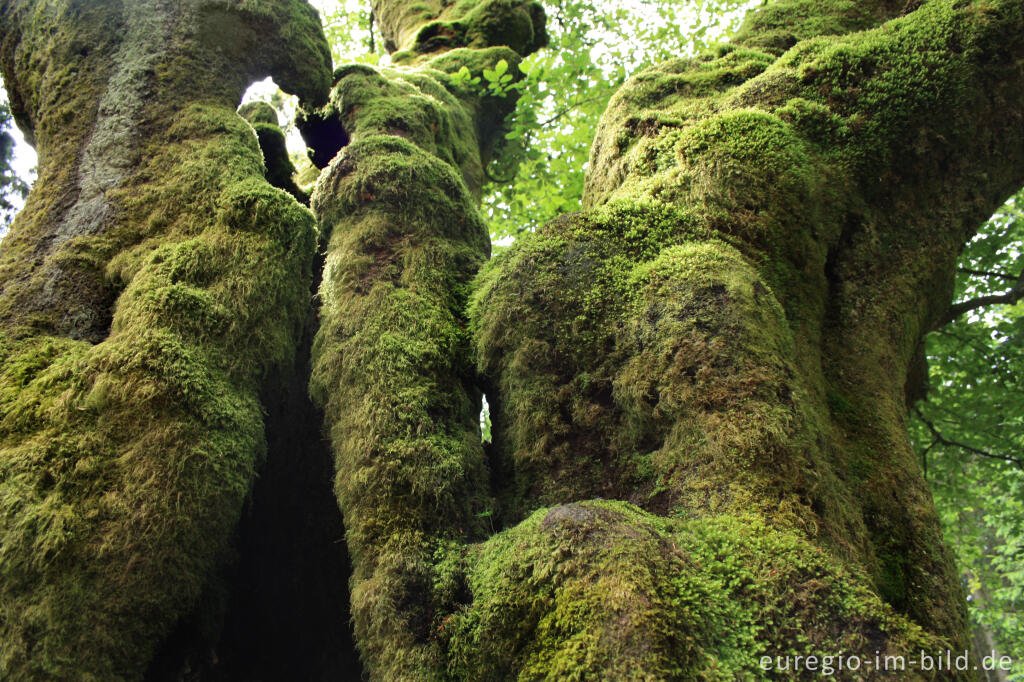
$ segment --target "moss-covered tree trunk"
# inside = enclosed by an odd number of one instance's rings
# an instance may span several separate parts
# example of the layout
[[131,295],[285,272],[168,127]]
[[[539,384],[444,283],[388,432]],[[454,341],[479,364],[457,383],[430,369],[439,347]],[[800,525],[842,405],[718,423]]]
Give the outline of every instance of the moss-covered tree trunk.
[[0,61],[14,116],[40,152],[39,180],[0,249],[0,679],[119,680],[172,672],[150,669],[150,662],[178,623],[191,618],[212,636],[223,613],[218,574],[228,563],[233,535],[265,449],[262,395],[278,392],[271,380],[291,370],[307,313],[315,243],[315,220],[307,209],[267,182],[256,134],[235,110],[249,83],[272,74],[281,86],[314,106],[326,101],[330,83],[330,56],[315,11],[302,0],[128,0],[1,0],[0,5]]
[[[19,122],[33,131],[41,153],[40,181],[0,252],[0,671],[4,678],[137,679],[181,617],[219,613],[210,594],[262,452],[261,401],[302,343],[315,241],[310,213],[264,178],[299,194],[272,160],[275,135],[257,109],[245,112],[265,144],[262,165],[254,132],[233,111],[246,82],[269,71],[308,105],[303,127],[324,170],[311,201],[325,253],[310,393],[324,409],[352,565],[352,619],[372,679],[790,679],[817,676],[827,655],[840,678],[881,677],[875,657],[904,656],[902,679],[969,679],[973,672],[919,671],[920,655],[969,649],[960,590],[906,434],[905,414],[919,387],[921,338],[948,306],[955,256],[978,224],[1024,180],[1024,9],[1019,0],[778,1],[754,12],[735,42],[708,55],[653,67],[630,80],[609,107],[594,145],[583,211],[558,219],[492,260],[476,201],[511,98],[484,93],[472,80],[503,61],[511,65],[545,43],[543,11],[529,0],[375,0],[374,11],[396,66],[340,68],[328,99],[326,50],[309,8],[297,0],[137,0],[125,3],[0,0],[0,60]],[[769,668],[761,657],[817,655],[816,671]],[[492,410],[493,445],[480,442],[478,416],[484,391]]]
[[[612,102],[595,141],[582,212],[560,218],[501,254],[469,281],[487,246],[471,200],[490,140],[488,99],[468,99],[456,70],[479,68],[537,47],[540,12],[534,4],[505,1],[413,3],[377,1],[374,12],[396,61],[415,70],[343,69],[327,110],[352,136],[317,187],[313,205],[330,240],[321,294],[323,326],[314,349],[314,388],[326,411],[337,462],[337,491],[351,541],[355,633],[374,678],[724,679],[813,677],[821,670],[763,670],[762,656],[861,656],[866,678],[876,655],[905,656],[904,678],[970,678],[974,672],[916,671],[922,653],[969,650],[960,586],[943,546],[935,513],[906,436],[905,413],[918,388],[920,340],[949,303],[954,262],[965,239],[1024,179],[1024,8],[1018,1],[830,2],[783,0],[755,12],[733,44],[696,59],[671,61],[633,77]],[[476,417],[483,390],[492,409],[493,445],[481,448]]]

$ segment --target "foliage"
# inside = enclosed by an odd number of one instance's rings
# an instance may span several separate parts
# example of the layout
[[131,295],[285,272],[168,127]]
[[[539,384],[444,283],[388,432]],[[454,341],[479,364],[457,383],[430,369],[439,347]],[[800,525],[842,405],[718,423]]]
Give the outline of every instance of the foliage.
[[[1024,600],[1024,427],[1024,303],[986,307],[967,314],[929,336],[927,345],[931,385],[927,400],[920,404],[910,424],[943,521],[946,537],[956,554],[971,595],[969,605],[974,621],[991,631],[1002,652],[1015,658],[1015,673],[1024,677],[1024,620],[1021,616]],[[1020,276],[1024,235],[1024,190],[1008,202],[967,246],[962,257],[956,285],[956,300],[961,301],[999,294],[1009,290]]]
[[505,154],[496,160],[490,174],[497,181],[483,202],[491,223],[492,237],[496,242],[532,230],[557,216],[579,209],[585,171],[598,120],[612,95],[638,67],[701,51],[737,26],[751,3],[747,0],[705,0],[693,3],[636,3],[624,6],[609,0],[557,0],[546,3],[550,47],[524,60],[520,67],[525,77],[518,86],[519,102],[506,138]]
[[325,36],[331,47],[332,57],[335,65],[356,62],[376,64],[381,61],[384,50],[379,37],[379,33],[373,25],[372,15],[368,0],[312,0],[311,4],[317,7],[320,13]]
[[5,234],[10,223],[22,204],[29,191],[29,183],[18,174],[13,164],[14,160],[16,141],[9,131],[13,126],[13,121],[8,103],[0,80],[0,239]]

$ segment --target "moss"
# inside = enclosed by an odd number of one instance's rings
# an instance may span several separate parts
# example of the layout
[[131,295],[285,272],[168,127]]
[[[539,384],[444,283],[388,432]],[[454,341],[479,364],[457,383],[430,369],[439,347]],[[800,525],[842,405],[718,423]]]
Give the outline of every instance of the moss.
[[544,10],[540,4],[527,0],[458,0],[454,2],[380,2],[375,5],[375,12],[388,48],[398,63],[414,62],[419,56],[461,47],[484,48],[501,45],[507,46],[524,57],[547,44]]
[[[834,472],[822,467],[815,432],[823,426],[819,402],[800,384],[800,368],[793,364],[794,342],[783,310],[753,265],[734,248],[722,242],[697,242],[672,219],[657,224],[649,213],[627,213],[619,207],[600,220],[580,216],[555,222],[489,263],[479,277],[470,312],[480,370],[497,389],[489,393],[496,454],[517,479],[506,481],[502,496],[506,523],[538,505],[594,496],[625,498],[654,511],[759,508],[783,525],[815,530],[824,542],[864,552],[864,530]],[[635,220],[649,220],[650,232],[634,231]]]
[[282,90],[295,95],[307,106],[320,106],[325,103],[330,88],[331,66],[330,50],[322,31],[318,11],[307,2],[298,0],[267,0],[262,2],[235,3],[229,10],[214,2],[200,4],[193,28],[199,40],[215,45],[233,68],[247,67],[247,81],[243,86],[271,75]]
[[[956,648],[965,625],[933,511],[906,442],[903,389],[907,359],[941,300],[937,271],[949,267],[969,219],[1019,176],[1019,133],[992,124],[1021,96],[1017,68],[1022,22],[1020,3],[932,1],[903,19],[860,34],[897,10],[885,4],[779,2],[756,15],[741,44],[637,75],[610,106],[594,149],[584,212],[553,222],[474,273],[488,257],[487,236],[474,201],[505,101],[483,99],[454,74],[527,53],[543,42],[538,5],[506,0],[377,4],[377,15],[397,57],[422,68],[344,67],[328,101],[322,45],[308,7],[298,2],[205,6],[178,25],[140,3],[126,20],[113,8],[83,10],[80,30],[58,2],[59,31],[42,31],[26,2],[5,7],[3,67],[15,85],[18,116],[34,124],[44,152],[67,121],[74,144],[43,166],[54,190],[35,194],[0,257],[0,448],[0,601],[0,673],[10,677],[138,678],[158,640],[207,593],[262,455],[259,391],[298,343],[315,235],[310,213],[266,182],[280,137],[266,122],[262,159],[251,130],[231,109],[248,77],[276,68],[334,134],[313,201],[327,251],[311,390],[326,412],[337,468],[336,489],[353,555],[352,618],[372,674],[382,679],[499,678],[743,679],[760,677],[758,656]],[[82,159],[132,170],[108,187],[79,192]],[[143,34],[150,24],[185,43],[168,53],[157,39],[121,55],[119,36]],[[477,433],[481,383],[488,387],[496,438],[486,452]],[[151,77],[160,96],[140,110],[120,93]],[[44,48],[71,33],[100,46],[94,55]],[[117,128],[121,116],[143,116],[146,126]],[[102,140],[132,141],[105,156]],[[271,31],[285,39],[256,50]],[[492,520],[508,530],[486,539]],[[564,504],[598,496],[621,501]]]
[[[843,565],[798,534],[779,530],[748,513],[684,521],[653,516],[625,503],[591,501],[538,510],[519,525],[448,559],[449,573],[455,565],[465,571],[472,604],[458,605],[437,618],[437,638],[449,655],[449,674],[456,679],[587,679],[592,676],[625,679],[730,680],[737,679],[809,679],[817,673],[766,672],[760,665],[762,656],[857,655],[872,660],[877,653],[911,657],[946,646],[883,604],[859,571]],[[446,584],[457,585],[459,581],[448,575]]]
[[480,396],[465,365],[468,341],[462,314],[470,276],[488,256],[488,235],[466,183],[466,168],[480,168],[474,126],[462,103],[446,89],[441,71],[410,72],[358,68],[342,71],[332,101],[352,138],[319,183],[312,202],[329,239],[321,291],[321,327],[315,342],[312,394],[324,407],[337,465],[336,492],[343,512],[354,566],[352,609],[360,648],[378,676],[422,678],[435,664],[426,638],[433,607],[429,589],[433,547],[438,541],[477,538],[484,528],[479,514],[488,506],[486,465],[479,435]]
[[[916,347],[933,297],[914,291],[951,263],[954,206],[933,185],[945,160],[977,178],[967,150],[986,155],[970,103],[984,98],[968,81],[991,58],[1008,83],[1012,60],[995,36],[1014,41],[1020,10],[1002,2],[998,11],[938,0],[876,29],[904,8],[884,3],[777,3],[753,19],[742,43],[693,60],[674,60],[637,75],[609,106],[594,147],[583,212],[555,220],[488,263],[470,286],[475,241],[454,225],[474,222],[454,170],[474,189],[460,154],[482,159],[480,127],[474,145],[456,132],[482,111],[452,74],[493,60],[472,43],[471,3],[380,3],[378,16],[399,60],[428,65],[422,71],[343,69],[332,106],[353,138],[321,183],[314,205],[332,231],[315,391],[326,404],[339,467],[338,492],[355,550],[354,615],[364,654],[381,677],[562,678],[757,679],[757,656],[855,651],[913,654],[917,648],[960,647],[964,624],[954,577],[906,441],[902,382],[908,350]],[[474,448],[476,394],[464,354],[470,341],[491,408],[494,440],[485,457]],[[944,89],[968,114],[952,122],[936,108]],[[482,542],[484,517],[510,529]],[[908,128],[917,116],[934,123],[937,137]],[[906,226],[926,223],[932,236],[926,245]],[[917,170],[903,171],[899,154],[912,157]],[[597,496],[621,501],[562,504]],[[913,195],[926,190],[937,211]]]
[[239,115],[249,122],[251,125],[260,124],[278,125],[278,116],[275,108],[267,102],[261,101],[252,101],[241,106],[238,110]]
[[[1012,78],[1010,51],[1020,49],[1021,8],[1006,2],[995,8],[936,1],[868,32],[904,8],[880,4],[782,2],[751,22],[752,39],[694,60],[674,60],[636,75],[609,105],[594,144],[583,213],[554,221],[489,263],[476,281],[469,311],[479,367],[488,384],[503,524],[514,523],[538,506],[599,496],[629,500],[655,514],[678,513],[696,519],[755,510],[771,528],[801,536],[862,568],[866,587],[927,630],[960,646],[964,630],[962,602],[916,462],[906,441],[904,378],[926,322],[948,291],[946,276],[970,220],[980,220],[994,205],[949,184],[953,176],[994,197],[1019,186],[1019,154],[1011,162],[990,153],[997,138],[1017,150],[1019,131],[995,122],[998,96],[1019,101],[1020,87],[1006,85],[995,98],[982,92]],[[778,59],[771,23],[790,25],[802,41]]]
[[246,104],[239,108],[239,114],[251,124],[256,133],[263,157],[266,179],[272,186],[285,190],[300,202],[308,205],[309,196],[299,188],[295,181],[296,170],[288,152],[284,133],[278,124],[276,110],[267,102],[255,101]]
[[[132,7],[18,3],[4,5],[1,35],[4,75],[34,127],[41,157],[40,180],[0,253],[0,460],[0,675],[7,679],[138,680],[161,641],[215,586],[245,499],[264,452],[260,395],[272,370],[291,363],[308,300],[315,232],[313,215],[263,179],[264,167],[253,131],[233,110],[249,78],[267,68],[282,68],[285,80],[315,102],[328,69],[302,50],[328,54],[311,8],[299,2],[270,2],[258,12],[177,11],[173,16],[145,2]],[[277,40],[262,49],[252,40],[272,15],[276,31],[293,32],[297,57],[310,63],[291,74]],[[241,32],[227,36],[204,32],[226,22]],[[238,49],[247,54],[228,69],[221,60]],[[71,71],[80,74],[75,83],[55,88]]]
[[307,115],[306,129],[316,138],[315,126],[343,129],[346,144],[332,159],[311,200],[328,240],[321,299],[321,327],[314,344],[313,397],[324,406],[337,468],[336,488],[353,560],[353,619],[360,648],[374,675],[382,679],[426,679],[442,673],[441,653],[431,641],[430,624],[443,599],[433,592],[442,548],[483,537],[494,503],[489,493],[489,463],[481,444],[478,424],[481,396],[469,358],[469,339],[464,311],[472,276],[489,255],[489,239],[477,206],[491,149],[515,98],[489,96],[467,81],[503,59],[511,65],[543,42],[543,14],[537,4],[504,1],[477,3],[378,3],[374,9],[387,43],[396,64],[418,64],[418,68],[353,65],[338,68],[329,104]]
[[825,3],[802,0],[781,0],[748,15],[734,40],[739,44],[758,47],[780,54],[792,47],[799,41],[820,36],[842,35],[875,27],[883,21],[906,12],[910,5],[899,0],[873,0],[856,2],[849,0],[831,0]]

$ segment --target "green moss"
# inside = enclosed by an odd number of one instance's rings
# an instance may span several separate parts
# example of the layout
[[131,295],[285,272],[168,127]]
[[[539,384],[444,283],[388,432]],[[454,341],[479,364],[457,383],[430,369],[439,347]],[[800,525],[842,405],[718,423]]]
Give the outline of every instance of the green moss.
[[380,678],[429,678],[438,661],[427,630],[435,607],[431,588],[433,555],[436,544],[480,537],[485,526],[480,514],[490,506],[487,468],[479,434],[480,392],[471,382],[464,311],[469,279],[489,253],[489,240],[471,192],[478,191],[482,175],[475,98],[442,71],[348,67],[340,70],[327,116],[337,115],[351,138],[319,183],[312,204],[329,239],[321,291],[321,327],[314,344],[313,397],[324,406],[336,460],[336,493],[345,517],[348,544],[354,562],[352,616],[363,655]]
[[308,195],[299,188],[295,181],[296,170],[289,155],[284,132],[279,126],[276,110],[267,102],[255,101],[246,104],[239,108],[239,114],[252,125],[257,135],[265,166],[265,176],[270,184],[286,191],[302,203],[308,204]]
[[406,139],[460,170],[471,192],[478,195],[483,182],[481,141],[478,135],[476,96],[470,97],[442,72],[433,70],[375,69],[364,65],[341,68],[336,75],[338,80],[327,116],[336,116],[351,138],[384,135]]
[[443,673],[442,654],[431,639],[430,624],[446,593],[459,593],[457,569],[445,570],[443,548],[482,537],[491,524],[490,468],[479,435],[480,393],[472,370],[465,308],[472,276],[489,255],[489,239],[477,207],[486,164],[515,98],[490,96],[469,81],[502,60],[514,66],[522,56],[543,44],[543,12],[533,3],[514,1],[460,2],[377,3],[374,10],[388,47],[396,64],[419,64],[419,68],[347,66],[335,71],[336,83],[329,104],[310,115],[310,120],[336,122],[348,140],[319,182],[311,203],[329,240],[321,290],[321,327],[314,344],[313,397],[324,406],[337,467],[336,493],[344,515],[353,564],[353,619],[363,656],[379,679],[429,679]]
[[253,125],[258,123],[263,124],[278,125],[278,118],[277,113],[273,106],[267,102],[261,101],[252,101],[241,106],[238,110],[239,115]]
[[888,0],[830,0],[826,2],[802,0],[781,0],[749,14],[735,39],[736,43],[760,48],[779,54],[794,46],[798,41],[820,36],[841,35],[872,28],[887,20],[907,11],[909,6],[903,2]]
[[598,220],[581,215],[557,221],[489,263],[479,277],[469,313],[478,351],[478,367],[497,390],[490,393],[495,451],[516,480],[506,481],[502,496],[506,523],[535,506],[595,496],[624,498],[660,513],[670,510],[760,509],[783,525],[815,530],[825,543],[864,545],[864,530],[837,478],[820,460],[821,406],[800,382],[800,368],[793,363],[794,341],[783,309],[749,260],[724,242],[697,242],[668,215],[659,223],[653,213],[623,211],[617,204]]
[[540,4],[529,0],[457,0],[453,2],[380,2],[374,8],[388,47],[397,63],[413,62],[421,55],[444,51],[459,47],[486,48],[500,45],[507,46],[520,55],[526,56],[547,44],[544,10]]
[[[0,675],[6,679],[139,680],[160,642],[193,610],[219,571],[264,450],[262,409],[258,397],[271,373],[291,363],[308,302],[315,234],[314,217],[285,193],[267,184],[255,134],[233,109],[252,75],[279,67],[280,82],[314,100],[326,94],[326,44],[306,3],[273,2],[232,14],[211,8],[168,15],[149,4],[77,6],[15,2],[4,5],[1,36],[5,82],[15,91],[36,132],[41,158],[40,180],[0,251],[0,606]],[[268,20],[295,40],[293,55],[265,35]],[[229,67],[222,60],[240,49],[246,57]],[[236,33],[215,35],[224,25],[239,29]]]
[[798,534],[780,531],[748,513],[685,521],[653,516],[623,502],[585,502],[538,510],[519,525],[448,559],[443,578],[448,586],[460,583],[449,574],[457,566],[466,573],[472,601],[437,616],[437,638],[449,656],[449,674],[456,679],[585,679],[610,676],[620,679],[730,680],[739,679],[795,679],[790,672],[766,672],[760,665],[762,656],[857,655],[873,660],[876,652],[911,657],[946,645],[886,607],[870,589],[863,575],[837,561]]
[[[756,510],[771,527],[802,536],[863,568],[866,582],[892,607],[959,647],[964,625],[959,590],[939,537],[935,515],[906,439],[903,378],[927,320],[948,300],[947,273],[967,227],[964,212],[981,219],[994,205],[949,185],[953,176],[994,197],[1019,185],[1019,155],[1008,162],[993,152],[997,138],[1017,150],[1019,130],[998,124],[987,86],[1018,102],[1020,85],[1008,85],[1023,20],[1019,6],[933,2],[874,30],[841,35],[876,26],[903,6],[783,3],[767,9],[747,46],[718,51],[696,60],[675,60],[636,75],[609,106],[594,144],[583,213],[553,221],[490,262],[476,280],[469,310],[479,369],[488,382],[503,523],[512,524],[537,507],[593,497],[627,499],[654,513],[680,512],[694,518]],[[803,41],[777,60],[770,23],[790,24]]]
[[[3,450],[5,518],[3,577],[5,610],[3,669],[60,675],[132,676],[145,665],[154,645],[198,597],[233,528],[262,451],[262,420],[255,396],[267,368],[290,360],[306,295],[313,242],[312,218],[286,196],[264,185],[250,132],[239,126],[235,140],[221,133],[205,139],[205,149],[214,156],[251,160],[249,178],[234,183],[222,163],[213,183],[191,193],[163,183],[202,181],[183,165],[204,163],[194,143],[166,144],[150,161],[164,172],[131,191],[140,224],[159,210],[172,226],[180,219],[191,235],[144,242],[110,263],[123,287],[107,339],[99,345],[50,341],[45,366],[34,337],[5,355]],[[203,230],[196,231],[195,213],[162,207],[162,197],[179,202],[182,195],[213,202]],[[26,489],[26,477],[46,482]]]

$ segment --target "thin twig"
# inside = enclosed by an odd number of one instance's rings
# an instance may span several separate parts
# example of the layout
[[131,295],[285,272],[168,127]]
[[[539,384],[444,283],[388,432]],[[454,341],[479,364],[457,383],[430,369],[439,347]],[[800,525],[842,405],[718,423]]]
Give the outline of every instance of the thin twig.
[[539,123],[539,127],[544,128],[572,112],[581,106],[598,101],[602,97],[595,97],[585,98],[572,103],[566,107],[563,107],[561,110],[551,117],[544,121]]
[[932,422],[925,418],[918,407],[913,407],[914,411],[918,417],[925,425],[931,433],[934,439],[932,445],[928,447],[929,451],[936,442],[951,447],[956,447],[976,455],[996,460],[1012,462],[1019,468],[1024,469],[1024,460],[1006,455],[999,455],[988,452],[963,443],[952,441],[944,437],[937,429]]
[[931,330],[934,330],[944,326],[955,320],[964,314],[973,310],[995,304],[1013,304],[1024,298],[1024,271],[1018,278],[1012,290],[1004,294],[991,295],[983,296],[952,305],[947,312]]
[[1015,281],[1019,279],[1019,277],[1006,273],[966,268],[958,268],[958,272],[983,277],[994,277],[1011,281]]

